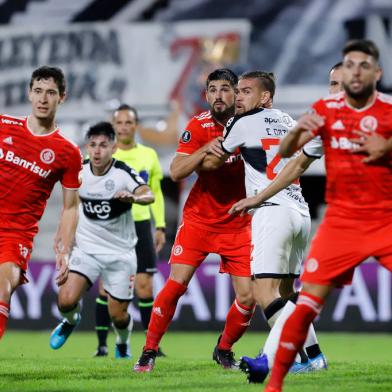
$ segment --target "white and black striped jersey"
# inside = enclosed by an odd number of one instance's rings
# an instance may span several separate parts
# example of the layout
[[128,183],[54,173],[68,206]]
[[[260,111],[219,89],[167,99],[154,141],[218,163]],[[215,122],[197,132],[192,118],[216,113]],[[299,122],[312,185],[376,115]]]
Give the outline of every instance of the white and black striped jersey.
[[[281,158],[278,153],[280,141],[296,123],[288,114],[276,109],[267,109],[259,108],[248,112],[242,115],[233,117],[227,124],[225,138],[222,144],[223,149],[228,153],[232,153],[235,149],[239,147],[245,164],[245,181],[247,196],[253,196],[267,187],[287,163],[290,158]],[[292,184],[269,199],[267,205],[271,203],[293,207],[301,213],[308,216],[309,212],[308,206],[303,197],[299,184]]]
[[81,173],[82,179],[82,184],[79,190],[79,195],[81,202],[79,208],[79,220],[76,232],[76,244],[83,252],[90,254],[117,254],[129,251],[136,245],[137,239],[134,224],[130,211],[132,204],[119,201],[114,197],[117,192],[126,190],[133,193],[138,187],[145,184],[144,180],[132,169],[123,162],[113,159],[111,166],[104,175],[98,176],[93,174],[89,160],[84,161]]

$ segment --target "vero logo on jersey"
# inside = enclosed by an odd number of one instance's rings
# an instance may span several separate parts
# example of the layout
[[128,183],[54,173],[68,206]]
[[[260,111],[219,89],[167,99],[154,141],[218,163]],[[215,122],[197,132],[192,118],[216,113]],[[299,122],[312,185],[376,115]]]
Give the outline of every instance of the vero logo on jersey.
[[23,126],[23,123],[21,122],[11,120],[4,118],[2,118],[1,121],[3,124],[12,125],[16,125]]
[[51,172],[51,170],[46,170],[42,169],[39,165],[37,165],[35,161],[33,162],[27,160],[20,157],[10,150],[5,152],[1,147],[0,150],[0,159],[4,159],[5,161],[13,164],[17,166],[22,167],[38,175],[43,178],[47,178]]

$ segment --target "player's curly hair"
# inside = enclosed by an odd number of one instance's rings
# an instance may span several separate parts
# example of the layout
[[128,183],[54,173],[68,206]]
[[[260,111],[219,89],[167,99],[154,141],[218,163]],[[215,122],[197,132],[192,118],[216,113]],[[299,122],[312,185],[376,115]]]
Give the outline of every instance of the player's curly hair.
[[47,66],[46,65],[38,68],[34,70],[31,76],[30,83],[30,89],[32,88],[34,81],[38,81],[44,79],[48,79],[53,78],[59,90],[60,96],[64,96],[66,90],[66,86],[65,77],[63,72],[60,68]]
[[221,68],[215,70],[208,75],[206,82],[206,88],[208,89],[209,85],[211,81],[224,80],[229,82],[232,87],[236,86],[238,82],[238,78],[236,74],[231,70],[227,68]]
[[266,91],[269,91],[271,95],[271,98],[273,98],[275,93],[276,87],[275,80],[276,80],[275,76],[273,72],[262,71],[256,70],[258,71],[252,71],[246,72],[240,75],[239,79],[258,79],[261,87]]

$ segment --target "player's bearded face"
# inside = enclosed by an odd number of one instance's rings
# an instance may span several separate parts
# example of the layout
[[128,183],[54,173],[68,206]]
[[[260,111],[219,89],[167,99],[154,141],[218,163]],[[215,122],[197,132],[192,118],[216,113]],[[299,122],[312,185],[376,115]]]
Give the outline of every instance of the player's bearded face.
[[208,87],[206,94],[206,98],[209,105],[212,113],[214,117],[218,120],[226,121],[227,120],[234,115],[234,98],[235,96],[233,88],[228,81],[221,81],[211,81]]
[[34,116],[38,119],[43,120],[50,119],[50,120],[54,119],[57,109],[58,105],[63,102],[65,96],[61,97],[59,91],[58,87],[53,78],[46,79],[34,80],[33,84],[29,92],[29,99],[32,105],[32,112]]
[[113,118],[113,126],[115,130],[118,142],[124,144],[129,145],[133,145],[134,141],[137,124],[136,116],[134,112],[129,110],[121,110],[115,112]]
[[381,75],[381,72],[376,62],[371,56],[361,52],[350,52],[345,56],[342,69],[343,73],[343,87],[349,97],[356,99],[368,99],[374,91],[376,87],[376,83],[379,79]]

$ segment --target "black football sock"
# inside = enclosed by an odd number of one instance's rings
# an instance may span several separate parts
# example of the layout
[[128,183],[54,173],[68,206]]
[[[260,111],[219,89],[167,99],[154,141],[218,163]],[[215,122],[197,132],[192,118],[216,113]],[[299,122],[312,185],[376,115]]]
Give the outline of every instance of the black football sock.
[[154,300],[153,296],[149,298],[139,298],[138,303],[139,310],[141,315],[141,319],[144,330],[147,330],[150,321],[152,309],[154,301]]
[[107,297],[101,295],[96,298],[96,327],[95,327],[98,339],[98,343],[99,347],[107,346],[107,338],[111,321],[108,310],[107,301]]

